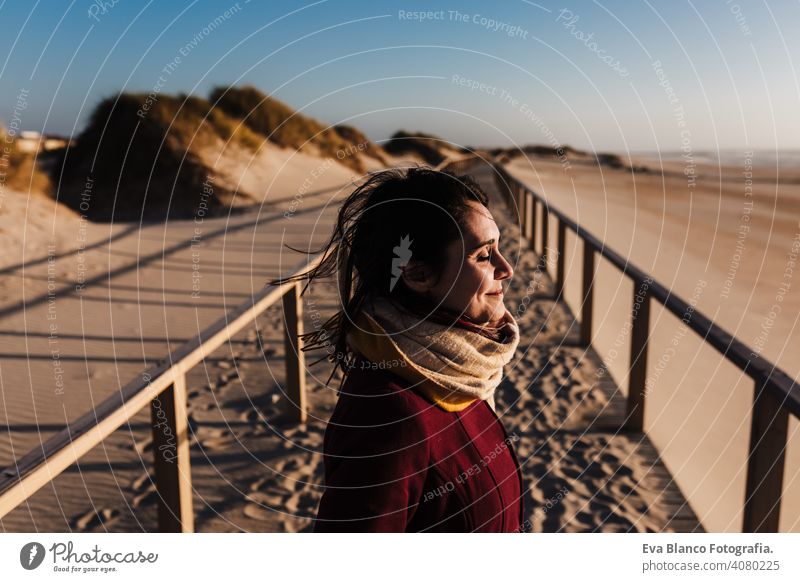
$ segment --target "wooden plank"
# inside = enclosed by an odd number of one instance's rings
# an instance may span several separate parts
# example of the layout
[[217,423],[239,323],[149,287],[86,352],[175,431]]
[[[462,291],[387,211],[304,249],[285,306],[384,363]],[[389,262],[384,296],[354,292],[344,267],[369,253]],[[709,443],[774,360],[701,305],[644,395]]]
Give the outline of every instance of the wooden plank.
[[780,513],[788,429],[788,411],[769,389],[768,381],[754,383],[754,401],[752,414],[744,509],[743,531],[747,533],[779,532]]
[[285,323],[284,332],[286,379],[286,392],[289,402],[290,412],[296,421],[302,423],[307,422],[307,404],[305,378],[305,354],[301,350],[301,342],[300,337],[303,333],[302,302],[300,284],[294,284],[283,296],[283,306]]
[[541,254],[543,261],[544,268],[543,269],[545,273],[548,273],[549,261],[549,248],[548,250],[549,242],[549,217],[550,211],[548,206],[545,202],[542,207],[542,217],[541,240],[540,244],[541,248]]
[[185,375],[179,375],[173,384],[151,401],[151,412],[156,488],[159,496],[158,505],[158,523],[160,532],[169,533],[190,533],[194,531],[189,439],[189,428],[187,414],[187,401]]
[[587,347],[591,345],[592,335],[593,304],[594,292],[595,254],[591,246],[584,241],[583,246],[582,295],[580,333],[580,342],[582,346]]
[[645,386],[647,374],[647,358],[649,339],[650,302],[649,288],[645,286],[645,281],[635,281],[632,310],[631,348],[627,412],[629,418],[626,424],[626,430],[640,432],[644,431],[644,412],[646,399]]
[[535,245],[537,226],[537,214],[538,202],[534,193],[528,190],[527,192],[528,200],[528,207],[530,210],[530,231],[527,238],[529,248],[535,251]]
[[563,299],[566,275],[565,270],[565,261],[566,227],[564,223],[557,219],[557,241],[556,245],[557,249],[556,263],[557,261],[555,287],[556,297]]
[[531,192],[526,189],[523,189],[523,193],[525,213],[525,227],[523,232],[523,236],[526,241],[532,241],[532,233],[534,230],[533,221],[535,217],[533,213],[534,209],[534,198]]

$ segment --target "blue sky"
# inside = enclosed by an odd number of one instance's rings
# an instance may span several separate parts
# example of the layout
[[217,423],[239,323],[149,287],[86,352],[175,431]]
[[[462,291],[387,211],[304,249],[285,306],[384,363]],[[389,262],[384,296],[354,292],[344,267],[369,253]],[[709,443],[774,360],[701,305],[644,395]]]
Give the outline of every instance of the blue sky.
[[[675,150],[690,142],[692,149],[800,149],[800,76],[792,59],[800,55],[800,3],[785,1],[563,1],[355,2],[203,1],[167,2],[124,0],[0,0],[4,33],[0,43],[0,118],[8,124],[16,106],[23,128],[72,135],[80,132],[97,101],[119,91],[185,93],[207,96],[212,86],[250,83],[326,123],[350,123],[380,142],[398,129],[430,132],[462,145],[557,143],[586,149],[630,151]],[[421,21],[410,12],[433,11],[432,17]],[[26,108],[18,106],[21,91]]]

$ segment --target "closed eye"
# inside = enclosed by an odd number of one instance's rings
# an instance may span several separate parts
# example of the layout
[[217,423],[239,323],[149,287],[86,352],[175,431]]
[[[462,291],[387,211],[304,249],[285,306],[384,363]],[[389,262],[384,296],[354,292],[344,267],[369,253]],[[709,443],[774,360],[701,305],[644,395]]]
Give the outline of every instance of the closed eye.
[[491,257],[491,250],[489,250],[487,255],[477,257],[478,261],[488,261]]

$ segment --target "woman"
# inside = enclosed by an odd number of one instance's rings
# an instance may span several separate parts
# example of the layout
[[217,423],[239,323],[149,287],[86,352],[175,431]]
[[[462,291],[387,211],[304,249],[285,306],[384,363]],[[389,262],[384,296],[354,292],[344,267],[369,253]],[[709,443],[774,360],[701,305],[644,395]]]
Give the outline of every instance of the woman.
[[517,435],[509,436],[494,411],[494,392],[519,342],[518,325],[503,303],[503,282],[512,278],[513,269],[498,250],[499,231],[488,209],[488,196],[469,178],[422,168],[375,173],[344,201],[324,259],[314,271],[295,277],[312,279],[337,273],[344,308],[319,329],[305,335],[305,350],[326,347],[329,357],[344,372],[338,402],[326,430],[324,442],[325,484],[314,531],[382,531],[515,532],[522,526],[522,477],[513,447]]

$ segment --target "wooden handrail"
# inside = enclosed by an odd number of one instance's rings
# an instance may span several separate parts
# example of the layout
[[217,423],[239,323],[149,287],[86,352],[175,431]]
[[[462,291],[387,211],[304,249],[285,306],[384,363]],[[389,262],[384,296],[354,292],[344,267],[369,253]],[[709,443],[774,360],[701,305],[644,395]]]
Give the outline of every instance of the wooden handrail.
[[[756,353],[654,278],[611,249],[565,214],[549,205],[545,199],[511,174],[499,160],[495,159],[492,164],[499,189],[511,210],[521,218],[520,226],[523,237],[536,232],[537,205],[542,204],[541,253],[546,270],[549,250],[549,215],[554,216],[558,226],[556,292],[562,298],[566,278],[564,265],[565,229],[571,229],[583,243],[581,344],[590,345],[592,334],[593,275],[595,253],[604,258],[634,282],[634,295],[632,303],[632,329],[626,428],[638,432],[644,431],[644,411],[646,396],[646,371],[650,332],[649,316],[652,300],[658,301],[672,314],[683,320],[686,325],[754,381],[754,390],[745,497],[743,532],[778,532],[781,496],[787,438],[788,413],[800,418],[800,387],[787,373]],[[685,321],[686,313],[691,313],[689,320]],[[532,203],[534,208],[525,208]]]
[[[39,446],[33,449],[0,474],[0,519],[53,479],[150,403],[151,409],[157,488],[159,495],[159,531],[193,531],[185,374],[282,298],[286,318],[286,391],[297,422],[305,422],[305,365],[299,337],[302,332],[302,303],[299,299],[299,282],[288,282],[264,289],[205,329],[197,336],[170,353],[164,361],[141,373],[126,385]],[[322,256],[300,265],[303,270],[314,268],[322,260]]]

